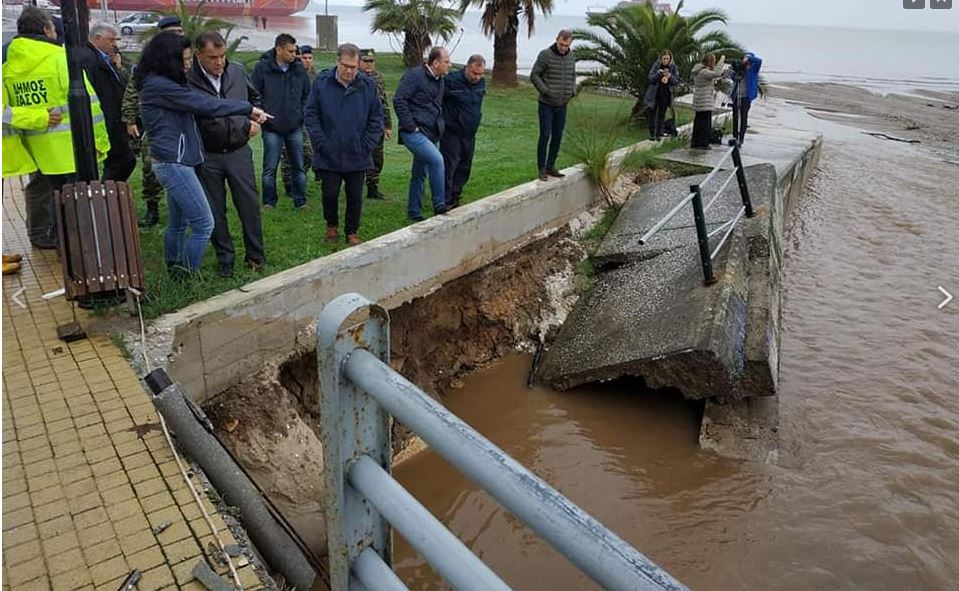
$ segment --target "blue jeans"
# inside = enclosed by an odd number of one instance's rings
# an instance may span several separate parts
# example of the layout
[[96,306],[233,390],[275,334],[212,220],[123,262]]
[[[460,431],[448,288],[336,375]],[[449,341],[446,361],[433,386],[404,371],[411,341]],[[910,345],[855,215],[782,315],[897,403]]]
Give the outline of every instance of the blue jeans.
[[292,178],[292,195],[295,207],[300,207],[306,205],[306,188],[307,178],[304,166],[303,151],[304,142],[302,128],[298,128],[288,133],[283,134],[267,131],[263,131],[264,160],[262,178],[263,203],[274,207],[278,201],[276,182],[276,175],[281,153],[285,144],[290,161]]
[[[153,170],[156,177],[167,193],[169,218],[164,237],[164,259],[168,265],[179,264],[193,271],[198,270],[214,227],[214,219],[204,191],[193,167],[180,164],[153,161]],[[189,238],[185,239],[187,227],[191,230]]]
[[537,156],[538,170],[554,169],[561,143],[566,121],[566,106],[558,107],[550,106],[540,102],[538,111],[539,117],[539,136]]
[[431,192],[433,209],[434,213],[443,213],[448,209],[445,200],[445,184],[444,161],[437,144],[433,142],[424,134],[420,132],[407,132],[401,131],[400,136],[402,143],[413,154],[413,161],[408,196],[408,217],[413,218],[421,217],[421,203],[425,178],[428,173]]

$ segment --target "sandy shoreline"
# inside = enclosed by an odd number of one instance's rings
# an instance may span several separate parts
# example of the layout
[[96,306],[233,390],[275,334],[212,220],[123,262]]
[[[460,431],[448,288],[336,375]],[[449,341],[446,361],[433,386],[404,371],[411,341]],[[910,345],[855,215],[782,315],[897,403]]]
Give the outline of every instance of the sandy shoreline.
[[918,145],[943,160],[959,165],[959,144],[956,140],[959,135],[959,94],[939,92],[921,92],[926,98],[893,94],[883,96],[859,87],[830,84],[793,84],[783,83],[770,89],[769,95],[805,107],[811,116],[868,130],[882,132],[894,137],[922,142]]

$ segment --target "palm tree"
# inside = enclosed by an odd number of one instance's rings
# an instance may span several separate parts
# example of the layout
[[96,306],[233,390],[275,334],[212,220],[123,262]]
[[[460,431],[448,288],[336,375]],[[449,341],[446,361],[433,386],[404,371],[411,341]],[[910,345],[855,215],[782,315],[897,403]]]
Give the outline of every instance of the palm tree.
[[738,57],[744,50],[723,31],[712,27],[717,24],[726,24],[727,16],[722,10],[706,10],[686,16],[680,14],[684,3],[680,1],[674,13],[666,14],[647,4],[621,6],[606,13],[590,15],[587,21],[590,26],[605,31],[605,35],[593,29],[578,29],[573,32],[574,39],[584,42],[573,49],[576,60],[598,63],[603,67],[589,71],[582,84],[623,90],[637,99],[632,111],[632,119],[637,120],[645,109],[643,99],[648,86],[647,73],[650,66],[664,49],[671,50],[685,85],[689,83],[693,65],[707,53],[714,53],[732,58]]
[[483,33],[494,38],[493,74],[492,83],[497,86],[517,87],[517,40],[520,27],[520,15],[526,21],[528,37],[533,35],[536,11],[548,16],[554,8],[554,0],[460,0],[461,13],[471,6],[483,7],[481,21]]
[[447,43],[456,31],[460,15],[458,11],[442,5],[441,0],[367,0],[362,10],[375,12],[371,27],[371,33],[380,32],[403,36],[403,49],[404,63],[408,68],[422,65],[425,52],[434,44],[433,35]]
[[[216,18],[209,18],[205,16],[204,1],[200,2],[191,10],[182,0],[178,0],[173,10],[165,11],[160,14],[176,16],[180,19],[185,36],[193,42],[199,33],[206,31],[217,31],[221,33],[227,43],[227,54],[232,56],[241,43],[249,37],[242,36],[231,41],[230,37],[237,24]],[[155,27],[143,32],[140,37],[144,43],[161,31]]]

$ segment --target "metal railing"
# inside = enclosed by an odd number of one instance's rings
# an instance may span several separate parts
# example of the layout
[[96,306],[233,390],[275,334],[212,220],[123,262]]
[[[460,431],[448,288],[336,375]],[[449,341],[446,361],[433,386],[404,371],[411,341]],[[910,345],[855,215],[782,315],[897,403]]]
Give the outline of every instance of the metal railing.
[[685,590],[682,584],[403,377],[389,366],[389,318],[385,309],[356,294],[345,294],[328,303],[317,319],[317,345],[320,425],[323,444],[326,512],[331,589],[335,591],[407,589],[390,568],[392,557],[391,525],[396,530],[457,590],[496,591],[510,588],[391,476],[390,414],[401,422],[606,590]]
[[[710,285],[716,282],[712,263],[744,214],[748,219],[754,216],[744,168],[737,140],[729,140],[730,148],[702,181],[696,184],[690,185],[690,192],[638,240],[640,245],[645,245],[674,217],[688,204],[692,204],[698,244],[705,284]],[[737,179],[743,205],[736,214],[711,232],[707,232],[706,214],[718,200],[734,177]],[[734,169],[720,186],[707,204],[703,204],[703,187],[715,178],[729,158],[733,159]],[[726,231],[714,248],[710,251],[710,238],[723,231]]]

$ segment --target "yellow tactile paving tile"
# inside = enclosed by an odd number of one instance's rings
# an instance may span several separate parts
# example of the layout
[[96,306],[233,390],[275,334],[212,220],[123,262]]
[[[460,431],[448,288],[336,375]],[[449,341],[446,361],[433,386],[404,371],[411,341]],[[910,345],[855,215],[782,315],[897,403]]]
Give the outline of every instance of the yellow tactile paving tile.
[[[160,430],[150,429],[140,437],[133,427],[158,421],[154,407],[131,367],[106,335],[91,334],[88,339],[67,343],[57,340],[56,327],[73,319],[69,305],[62,297],[43,301],[40,296],[62,287],[62,272],[55,253],[30,248],[25,229],[21,180],[3,181],[3,252],[23,255],[21,273],[3,277],[2,326],[2,534],[3,590],[115,590],[134,567],[144,573],[137,590],[201,589],[190,573],[211,537]],[[203,500],[227,544],[235,541],[208,500]],[[258,580],[249,565],[239,570],[245,589],[258,588]],[[152,528],[165,523],[171,524],[157,534]],[[77,310],[81,325],[87,313]],[[24,308],[13,299],[22,287],[19,298]]]

